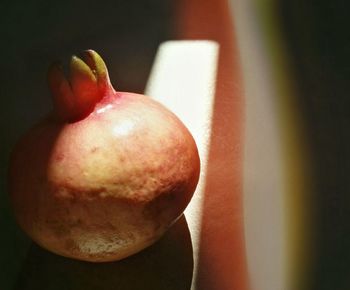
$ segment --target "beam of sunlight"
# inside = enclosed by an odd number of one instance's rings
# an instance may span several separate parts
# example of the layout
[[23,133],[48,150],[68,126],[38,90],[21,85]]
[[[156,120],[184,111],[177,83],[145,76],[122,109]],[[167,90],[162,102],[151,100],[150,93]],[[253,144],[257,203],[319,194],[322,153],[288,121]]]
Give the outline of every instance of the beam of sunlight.
[[188,127],[196,141],[201,159],[201,173],[199,183],[193,198],[185,212],[191,234],[193,246],[194,266],[193,281],[196,281],[196,277],[198,262],[199,242],[201,227],[202,205],[204,193],[208,157],[212,123],[212,117],[215,92],[217,66],[219,46],[215,41],[197,40],[195,41],[171,41],[163,43],[159,48],[146,89],[146,94],[152,97],[166,106],[174,112],[184,123]]

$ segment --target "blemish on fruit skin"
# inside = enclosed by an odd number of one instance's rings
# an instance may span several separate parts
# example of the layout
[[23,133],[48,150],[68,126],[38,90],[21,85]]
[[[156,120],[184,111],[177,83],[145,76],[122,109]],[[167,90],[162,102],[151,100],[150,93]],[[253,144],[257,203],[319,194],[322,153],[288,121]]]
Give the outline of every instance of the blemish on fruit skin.
[[60,162],[64,160],[65,156],[63,153],[58,153],[55,157],[55,159],[53,159],[57,162]]
[[57,221],[50,221],[48,225],[51,229],[55,236],[56,236],[59,238],[66,237],[64,236],[69,236],[71,232],[69,228],[65,225],[61,223],[63,222]]
[[94,147],[89,151],[92,153],[94,153],[98,151],[99,149],[99,148],[95,146],[96,147]]
[[65,247],[69,252],[78,250],[79,248],[76,244],[74,240],[70,238],[69,238],[65,240]]

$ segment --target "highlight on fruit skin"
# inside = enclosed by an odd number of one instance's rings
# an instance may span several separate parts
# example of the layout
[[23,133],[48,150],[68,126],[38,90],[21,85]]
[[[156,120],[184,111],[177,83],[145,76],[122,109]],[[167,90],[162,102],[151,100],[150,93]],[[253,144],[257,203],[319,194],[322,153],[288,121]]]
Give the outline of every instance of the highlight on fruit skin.
[[110,82],[106,65],[100,56],[92,49],[83,53],[81,58],[75,56],[71,58],[69,75],[65,76],[60,64],[55,63],[49,68],[48,81],[53,97],[54,111],[32,128],[21,138],[13,152],[9,170],[9,190],[14,212],[20,226],[37,244],[59,255],[87,261],[98,262],[119,260],[136,253],[157,241],[172,224],[179,218],[190,201],[197,185],[200,171],[200,164],[198,152],[194,139],[188,130],[178,118],[161,104],[144,95],[115,91]]

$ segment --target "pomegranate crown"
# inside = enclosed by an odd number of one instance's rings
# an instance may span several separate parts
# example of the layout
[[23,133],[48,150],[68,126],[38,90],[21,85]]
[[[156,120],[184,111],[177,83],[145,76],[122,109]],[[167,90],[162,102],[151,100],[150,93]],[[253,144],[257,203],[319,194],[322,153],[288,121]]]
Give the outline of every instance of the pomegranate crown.
[[68,78],[63,71],[63,67],[61,62],[54,62],[49,68],[47,76],[48,80],[48,84],[52,94],[54,106],[54,111],[55,115],[59,120],[69,122],[80,120],[92,112],[96,104],[107,94],[114,91],[110,81],[107,68],[101,56],[93,50],[86,50],[81,54],[82,58],[73,55],[70,61]]

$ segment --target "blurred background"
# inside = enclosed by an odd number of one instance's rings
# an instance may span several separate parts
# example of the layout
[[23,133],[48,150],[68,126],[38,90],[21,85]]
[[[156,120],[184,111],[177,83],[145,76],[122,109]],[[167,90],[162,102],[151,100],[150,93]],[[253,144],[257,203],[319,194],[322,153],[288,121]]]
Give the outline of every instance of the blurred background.
[[[278,90],[288,95],[288,101],[282,101],[282,107],[292,103],[293,109],[289,110],[284,107],[280,110],[294,116],[289,120],[296,120],[301,144],[304,152],[309,181],[307,195],[298,197],[298,204],[304,204],[300,211],[307,212],[308,225],[300,235],[307,234],[310,254],[304,253],[308,268],[297,276],[296,289],[319,290],[345,290],[350,289],[350,159],[350,21],[348,14],[350,6],[346,1],[302,0],[255,0],[245,1],[234,0],[229,3],[233,16],[236,7],[246,7],[254,17],[250,18],[256,28],[259,41],[269,58]],[[187,5],[202,5],[200,1],[145,0],[138,1],[30,1],[2,1],[0,5],[1,64],[0,107],[1,144],[0,157],[0,226],[2,230],[0,237],[0,289],[14,289],[28,267],[28,251],[34,252],[34,261],[46,261],[56,269],[61,261],[52,262],[51,257],[38,251],[17,227],[10,209],[6,186],[6,177],[10,152],[19,137],[51,108],[51,102],[46,84],[46,68],[55,59],[67,59],[72,54],[88,48],[97,50],[109,65],[111,80],[116,89],[143,93],[159,44],[167,40],[181,39],[179,9],[187,10]],[[178,288],[166,288],[166,284],[158,285],[160,289],[189,289],[191,277],[191,256],[188,260],[177,261],[187,270],[178,277],[172,278],[186,281]],[[183,250],[190,256],[191,244],[189,240]],[[20,289],[40,289],[35,286],[16,286]],[[237,18],[232,20],[233,27],[242,25]],[[186,237],[186,223],[182,232]],[[228,29],[218,26],[217,31]],[[157,289],[153,288],[138,288],[130,289]],[[234,35],[234,45],[238,41]],[[200,289],[210,289],[202,285]],[[218,5],[226,1],[217,1]],[[36,273],[35,279],[41,279]],[[293,214],[298,215],[298,209]]]
[[[296,108],[295,114],[299,120],[303,138],[303,146],[307,147],[307,158],[309,162],[310,196],[303,201],[307,204],[308,217],[312,221],[308,230],[311,241],[309,245],[310,251],[310,268],[307,277],[306,289],[348,289],[350,285],[349,273],[350,253],[350,180],[348,176],[350,171],[350,109],[350,84],[349,80],[350,74],[350,36],[348,29],[350,23],[345,11],[350,7],[346,1],[271,1],[274,10],[271,14],[265,13],[264,23],[271,21],[265,18],[274,15],[276,20],[275,25],[279,27],[284,55],[287,60],[288,75],[291,77]],[[264,10],[264,1],[257,1],[260,11]]]

